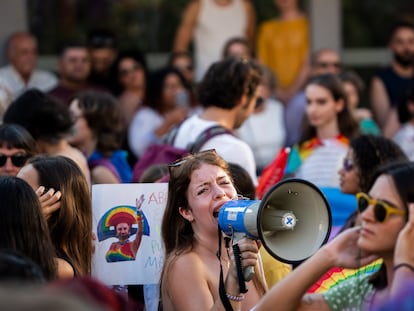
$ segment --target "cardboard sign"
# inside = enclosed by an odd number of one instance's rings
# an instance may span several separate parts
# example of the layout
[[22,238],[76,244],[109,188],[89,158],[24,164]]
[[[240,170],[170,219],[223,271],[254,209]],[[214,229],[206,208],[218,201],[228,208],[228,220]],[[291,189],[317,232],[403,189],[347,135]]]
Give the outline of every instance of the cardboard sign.
[[95,242],[95,251],[92,262],[92,276],[108,285],[154,284],[159,282],[160,275],[164,260],[164,251],[161,236],[161,222],[167,200],[168,188],[168,183],[148,183],[144,184],[132,183],[130,184],[100,184],[92,186],[93,224],[93,230],[97,238]]

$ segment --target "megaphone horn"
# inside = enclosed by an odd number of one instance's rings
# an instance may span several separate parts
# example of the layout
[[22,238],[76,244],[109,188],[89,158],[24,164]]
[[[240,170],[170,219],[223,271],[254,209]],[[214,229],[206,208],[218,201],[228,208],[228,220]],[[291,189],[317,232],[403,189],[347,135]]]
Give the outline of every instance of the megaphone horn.
[[[327,200],[319,188],[310,182],[302,179],[293,178],[281,181],[268,190],[262,200],[239,200],[226,202],[220,210],[218,218],[219,227],[226,235],[232,235],[235,242],[246,236],[253,239],[259,239],[268,252],[275,258],[283,262],[291,264],[297,264],[314,254],[329,238],[332,222],[331,211]],[[244,274],[246,282],[252,276],[252,270]]]

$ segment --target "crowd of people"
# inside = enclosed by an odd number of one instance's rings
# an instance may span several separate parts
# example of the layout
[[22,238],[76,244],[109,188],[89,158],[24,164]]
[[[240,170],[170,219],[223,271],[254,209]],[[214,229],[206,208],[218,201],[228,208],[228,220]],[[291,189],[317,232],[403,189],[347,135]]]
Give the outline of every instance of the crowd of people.
[[[19,31],[8,36],[6,52],[9,64],[0,69],[0,219],[0,280],[10,286],[28,286],[27,297],[35,296],[52,305],[83,310],[145,310],[152,311],[150,300],[164,310],[275,310],[374,310],[394,310],[410,299],[405,288],[414,286],[414,253],[411,246],[414,232],[414,125],[414,25],[407,21],[398,21],[389,29],[388,44],[393,59],[373,75],[367,87],[354,68],[345,68],[341,54],[330,47],[311,52],[308,19],[296,0],[275,0],[279,15],[258,25],[251,0],[194,0],[185,8],[167,63],[151,71],[142,50],[119,50],[115,33],[102,29],[91,31],[85,42],[66,42],[59,51],[55,72],[37,69],[37,40],[31,33]],[[226,130],[207,138],[197,151],[174,162],[149,165],[140,175],[139,182],[168,182],[168,197],[160,229],[165,255],[160,280],[148,301],[134,294],[131,285],[129,297],[91,278],[95,237],[92,226],[93,215],[91,190],[93,185],[131,183],[137,166],[151,146],[164,144],[167,136],[174,132],[171,148],[187,149],[202,135],[218,125]],[[333,226],[329,241],[307,260],[294,266],[271,257],[258,240],[244,238],[239,241],[237,255],[218,228],[218,211],[228,201],[243,198],[258,199],[257,189],[272,180],[272,184],[291,177],[303,179],[317,186],[328,196],[335,190],[335,201],[330,198]],[[337,268],[358,271],[376,262],[370,274],[357,274],[321,292],[311,290],[315,284]],[[248,283],[248,293],[241,290],[237,260],[241,259],[242,267],[254,266],[254,277]],[[132,231],[118,243],[129,242]],[[4,288],[0,293],[14,303]],[[366,89],[368,102],[361,103]]]

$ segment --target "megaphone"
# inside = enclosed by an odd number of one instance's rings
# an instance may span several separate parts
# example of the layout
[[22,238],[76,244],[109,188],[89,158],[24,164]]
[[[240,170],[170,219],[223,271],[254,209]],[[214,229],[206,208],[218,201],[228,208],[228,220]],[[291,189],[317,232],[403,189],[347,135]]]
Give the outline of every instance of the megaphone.
[[[268,190],[262,200],[236,200],[226,202],[219,211],[218,219],[219,227],[225,234],[231,235],[235,241],[246,236],[253,239],[259,239],[270,255],[282,262],[292,264],[297,264],[314,254],[329,238],[332,222],[331,211],[327,200],[319,188],[310,182],[302,179],[292,178],[281,181]],[[244,277],[246,281],[253,278],[254,270],[250,267],[244,271]]]

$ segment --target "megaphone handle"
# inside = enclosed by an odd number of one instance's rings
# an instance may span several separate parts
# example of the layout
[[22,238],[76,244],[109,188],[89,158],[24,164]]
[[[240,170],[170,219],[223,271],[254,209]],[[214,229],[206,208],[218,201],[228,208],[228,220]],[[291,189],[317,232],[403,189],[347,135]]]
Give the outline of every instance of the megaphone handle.
[[[240,293],[246,293],[248,290],[245,283],[245,275],[244,277],[241,261],[240,250],[238,245],[236,244],[233,245],[233,250],[236,266],[237,273],[239,285],[239,289]],[[252,268],[253,270],[253,267],[249,267],[247,268]]]

